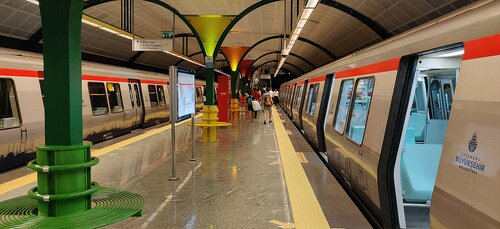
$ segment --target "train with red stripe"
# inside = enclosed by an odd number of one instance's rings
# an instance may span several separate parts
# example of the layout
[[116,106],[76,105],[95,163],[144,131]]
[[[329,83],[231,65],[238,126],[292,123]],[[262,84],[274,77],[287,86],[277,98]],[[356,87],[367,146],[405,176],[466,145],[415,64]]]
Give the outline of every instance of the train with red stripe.
[[[170,90],[168,84],[168,75],[90,62],[82,62],[82,97],[83,133],[84,139],[96,143],[129,133],[135,129],[148,127],[169,121]],[[44,91],[43,58],[41,54],[9,49],[0,48],[0,173],[25,164],[35,158],[35,146],[44,143]],[[196,111],[202,110],[204,99],[205,81],[196,80]]]
[[283,110],[302,133],[320,157],[375,228],[500,228],[500,91],[498,87],[500,80],[500,1],[480,1],[399,35],[345,57],[281,85],[280,90],[280,104]]

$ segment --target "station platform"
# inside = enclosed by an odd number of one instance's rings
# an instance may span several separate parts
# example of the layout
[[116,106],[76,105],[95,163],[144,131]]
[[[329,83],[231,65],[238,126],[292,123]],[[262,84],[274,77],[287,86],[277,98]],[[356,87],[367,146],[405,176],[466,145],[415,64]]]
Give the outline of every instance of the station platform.
[[[248,123],[242,118],[232,126],[218,130],[218,143],[204,143],[196,141],[196,161],[191,161],[191,128],[188,120],[177,123],[176,165],[179,181],[168,181],[171,176],[170,124],[140,131],[92,146],[92,155],[100,157],[100,163],[92,169],[92,178],[103,186],[128,190],[138,193],[145,198],[144,216],[126,219],[107,228],[360,228],[372,228],[351,200],[305,140],[286,116],[273,107],[273,122],[265,126],[261,116],[253,123]],[[0,201],[26,194],[36,183],[36,175],[25,167],[0,174]],[[197,129],[197,139],[202,133]]]

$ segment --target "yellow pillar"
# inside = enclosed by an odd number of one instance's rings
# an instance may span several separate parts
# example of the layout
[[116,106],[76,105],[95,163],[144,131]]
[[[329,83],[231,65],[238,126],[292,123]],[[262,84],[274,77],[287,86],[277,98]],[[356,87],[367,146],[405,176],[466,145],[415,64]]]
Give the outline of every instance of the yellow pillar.
[[232,120],[234,121],[238,121],[239,111],[239,100],[237,99],[231,99],[230,105],[230,109],[232,114]]

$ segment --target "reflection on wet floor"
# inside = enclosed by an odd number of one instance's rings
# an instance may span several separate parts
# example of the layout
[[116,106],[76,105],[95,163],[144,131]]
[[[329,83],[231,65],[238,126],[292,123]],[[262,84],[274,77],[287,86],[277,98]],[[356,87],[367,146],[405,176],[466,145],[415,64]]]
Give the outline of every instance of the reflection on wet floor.
[[[189,161],[191,154],[191,128],[186,125],[176,127],[176,134],[178,139],[176,159],[177,173],[181,180],[173,182],[168,180],[171,174],[170,132],[166,131],[116,150],[101,157],[101,164],[93,171],[95,180],[106,186],[112,186],[137,192],[145,198],[146,203],[143,217],[131,219],[109,226],[111,228],[277,228],[269,221],[291,222],[291,216],[281,170],[279,154],[273,126],[256,123],[251,124],[240,122],[233,127],[218,130],[218,143],[206,143],[196,142],[196,162]],[[200,137],[200,131],[196,135]]]
[[[129,190],[141,194],[145,200],[145,206],[142,217],[130,218],[107,227],[108,228],[293,228],[293,219],[274,125],[264,125],[262,120],[258,119],[254,124],[240,120],[231,127],[219,129],[218,134],[219,141],[215,143],[203,143],[196,141],[196,161],[191,161],[191,128],[186,122],[176,127],[176,162],[178,181],[170,181],[172,159],[169,127],[165,125],[146,130],[138,130],[131,134],[93,146],[93,152],[99,155],[100,163],[92,169],[92,178],[103,186]],[[369,228],[369,225],[299,133],[286,117],[282,115],[283,122],[295,149],[300,155],[303,168],[331,227],[338,228]],[[0,200],[6,199],[26,194],[28,189],[35,186],[35,182],[27,182],[24,186],[0,195]],[[31,174],[25,167],[0,175],[0,180],[11,180]],[[201,138],[201,129],[196,129],[197,140]]]

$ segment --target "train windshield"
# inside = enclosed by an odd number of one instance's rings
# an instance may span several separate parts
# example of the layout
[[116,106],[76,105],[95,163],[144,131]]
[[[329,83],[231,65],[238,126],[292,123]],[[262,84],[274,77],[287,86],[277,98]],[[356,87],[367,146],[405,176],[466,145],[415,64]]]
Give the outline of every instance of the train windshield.
[[400,215],[400,224],[412,228],[416,227],[429,228],[430,208],[433,191],[449,118],[451,114],[457,80],[459,75],[461,60],[463,53],[463,47],[420,56],[417,63],[412,90],[412,96],[409,105],[405,122],[405,130],[401,138],[399,156],[400,170],[396,169],[395,180],[399,201],[402,206],[399,207]]

